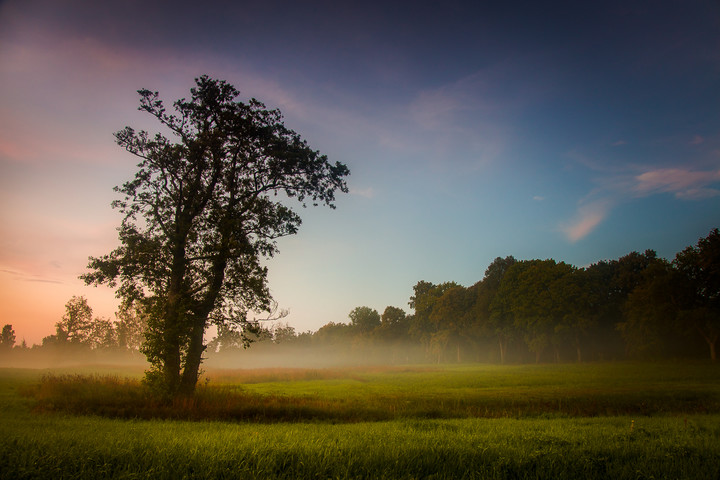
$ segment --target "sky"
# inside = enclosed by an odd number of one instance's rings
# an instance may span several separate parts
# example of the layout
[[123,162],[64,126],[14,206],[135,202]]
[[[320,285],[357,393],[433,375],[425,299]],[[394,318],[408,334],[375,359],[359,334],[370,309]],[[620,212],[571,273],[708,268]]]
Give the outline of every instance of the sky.
[[127,126],[157,132],[151,117],[138,111],[138,88],[158,91],[167,104],[186,96],[200,74],[226,80],[241,91],[240,101],[253,97],[283,112],[286,126],[298,132],[315,149],[350,167],[349,194],[337,198],[337,209],[297,207],[304,222],[297,235],[278,240],[279,254],[268,262],[270,289],[296,331],[316,330],[328,322],[347,322],[350,310],[363,304],[382,312],[388,304],[405,309],[417,281],[475,284],[495,257],[512,255],[519,259],[552,258],[581,267],[651,248],[667,259],[720,226],[720,4],[716,0],[565,2],[505,1],[385,2],[290,1],[2,0],[0,9],[0,324],[12,323],[18,338],[33,344],[52,333],[72,295],[84,295],[97,316],[114,317],[118,302],[110,288],[85,286],[78,276],[86,271],[88,257],[104,255],[116,247],[120,215],[109,206],[118,195],[112,189],[133,177],[137,160],[114,143],[113,133]]

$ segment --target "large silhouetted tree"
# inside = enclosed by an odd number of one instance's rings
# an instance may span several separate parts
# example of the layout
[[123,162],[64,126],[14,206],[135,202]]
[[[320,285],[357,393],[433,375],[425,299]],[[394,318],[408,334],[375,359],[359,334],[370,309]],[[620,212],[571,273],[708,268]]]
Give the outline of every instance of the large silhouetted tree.
[[243,324],[249,311],[269,310],[271,298],[267,284],[267,271],[260,260],[277,252],[275,239],[296,233],[302,219],[287,205],[289,199],[334,207],[335,191],[347,192],[345,178],[350,172],[343,163],[330,164],[325,156],[309,147],[298,134],[284,126],[279,110],[270,110],[253,98],[247,104],[236,100],[240,92],[226,82],[204,77],[197,78],[189,100],[183,99],[174,102],[174,114],[167,111],[157,92],[140,90],[140,109],[155,118],[170,138],[160,133],[153,135],[127,127],[115,134],[118,144],[140,159],[136,177],[116,189],[124,197],[113,204],[125,215],[118,232],[121,246],[106,256],[89,259],[91,272],[83,276],[87,283],[119,285],[118,295],[128,302],[139,302],[149,317],[143,349],[152,366],[147,377],[171,394],[194,392],[205,344],[203,335],[210,322]]

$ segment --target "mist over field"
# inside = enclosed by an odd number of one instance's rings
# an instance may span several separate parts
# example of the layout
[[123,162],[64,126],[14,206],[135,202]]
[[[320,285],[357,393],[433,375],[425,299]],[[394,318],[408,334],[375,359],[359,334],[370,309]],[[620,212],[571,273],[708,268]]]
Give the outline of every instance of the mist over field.
[[422,348],[409,342],[404,344],[394,345],[386,345],[380,344],[364,349],[354,348],[351,343],[338,344],[329,346],[297,345],[281,346],[256,344],[245,350],[237,350],[208,354],[207,359],[203,364],[209,368],[270,368],[274,367],[297,368],[328,368],[358,366],[388,366],[426,363]]
[[[261,342],[252,344],[248,349],[239,348],[216,352],[206,352],[203,368],[207,370],[216,369],[298,368],[311,368],[315,369],[345,367],[370,366],[391,366],[428,363],[421,348],[411,343],[394,345],[374,345],[370,348],[360,349],[349,342],[327,346],[299,345],[280,345]],[[107,367],[128,368],[141,371],[149,366],[146,359],[140,352],[59,348],[54,350],[40,349],[17,350],[0,355],[0,368],[30,368],[34,369]]]

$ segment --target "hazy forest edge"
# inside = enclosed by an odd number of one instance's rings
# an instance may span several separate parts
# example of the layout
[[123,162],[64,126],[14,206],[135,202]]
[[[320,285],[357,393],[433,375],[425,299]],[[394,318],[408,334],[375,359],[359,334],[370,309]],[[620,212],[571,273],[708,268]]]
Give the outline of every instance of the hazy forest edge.
[[[454,282],[435,284],[419,280],[409,300],[410,313],[393,305],[381,312],[362,305],[350,311],[348,321],[329,322],[316,331],[299,332],[287,322],[248,321],[243,327],[220,326],[206,348],[208,365],[226,367],[293,366],[478,362],[505,363],[589,361],[676,358],[716,358],[716,347],[720,326],[720,232],[715,228],[705,237],[678,253],[672,261],[657,257],[654,251],[634,252],[614,260],[603,261],[581,268],[553,260],[516,260],[512,256],[494,259],[478,282],[466,288]],[[4,363],[13,365],[40,359],[101,361],[121,352],[123,360],[142,361],[141,348],[148,315],[134,309],[120,308],[115,321],[94,317],[84,297],[73,297],[66,305],[66,313],[57,324],[55,334],[45,337],[41,345],[16,345],[16,334],[11,325],[5,325],[0,342]]]

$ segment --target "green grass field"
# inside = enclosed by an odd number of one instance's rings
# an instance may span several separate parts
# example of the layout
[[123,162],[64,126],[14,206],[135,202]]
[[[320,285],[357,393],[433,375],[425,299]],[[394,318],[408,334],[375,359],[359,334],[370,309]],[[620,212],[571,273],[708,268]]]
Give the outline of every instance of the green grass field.
[[[76,373],[126,376],[122,370],[96,369],[53,371],[0,369],[0,414],[3,434],[0,440],[0,478],[170,478],[522,478],[656,478],[720,478],[720,367],[701,363],[609,363],[580,365],[420,367],[325,369],[282,369],[209,371],[196,399],[182,404],[158,404],[146,409],[138,382],[119,378],[66,376]],[[126,372],[137,380],[140,371]]]

